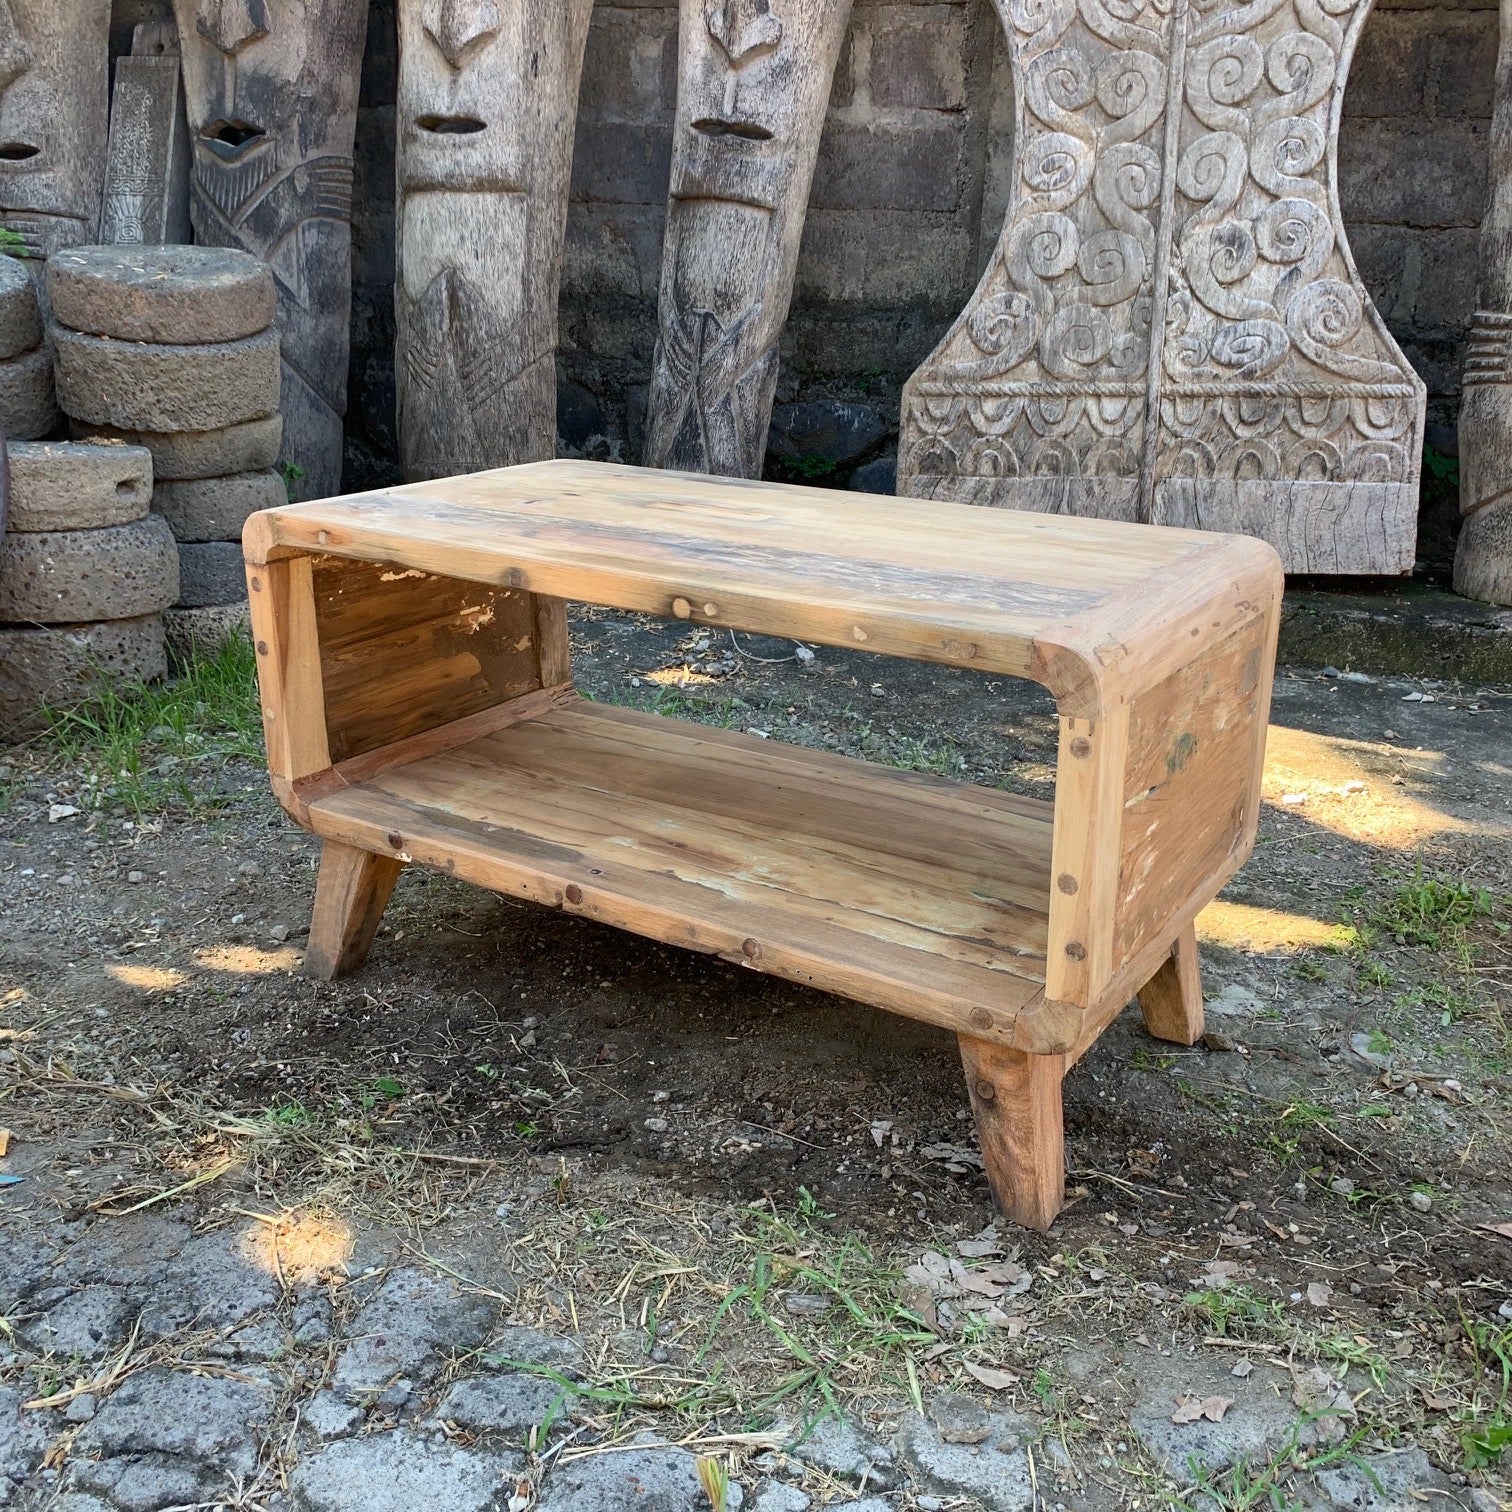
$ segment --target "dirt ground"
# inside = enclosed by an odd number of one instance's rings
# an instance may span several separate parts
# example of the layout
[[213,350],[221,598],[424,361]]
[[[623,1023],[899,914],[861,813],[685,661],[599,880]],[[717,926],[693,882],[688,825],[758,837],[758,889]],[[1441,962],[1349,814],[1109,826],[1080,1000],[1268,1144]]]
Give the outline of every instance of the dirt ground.
[[[330,986],[297,975],[319,847],[285,820],[252,762],[168,758],[182,794],[138,813],[94,798],[88,773],[40,744],[0,753],[0,1161],[0,1242],[38,1245],[151,1211],[202,1232],[268,1230],[280,1280],[304,1261],[338,1291],[368,1249],[504,1300],[505,1316],[583,1345],[606,1444],[643,1430],[723,1448],[740,1484],[755,1486],[772,1423],[844,1410],[881,1441],[945,1392],[1025,1419],[1049,1446],[1026,1506],[1499,1506],[1512,1488],[1512,1078],[1512,689],[1282,669],[1277,683],[1260,848],[1200,925],[1210,1034],[1189,1052],[1153,1041],[1127,1012],[1066,1082],[1071,1204],[1044,1237],[994,1226],[952,1039],[940,1031],[411,870],[401,881],[368,967]],[[1041,796],[1053,792],[1054,710],[1026,686],[776,641],[585,612],[573,627],[580,686],[593,696]],[[0,1289],[0,1384],[36,1400],[99,1369],[27,1342],[26,1288]],[[908,1457],[889,1507],[1009,1505]],[[817,1504],[854,1492],[812,1466],[792,1482]],[[27,1493],[41,1506],[66,1479],[66,1443]],[[253,1498],[206,1505],[282,1506],[282,1470]],[[1420,1465],[1394,1502],[1380,1466]],[[1182,1398],[1235,1404],[1177,1424]]]

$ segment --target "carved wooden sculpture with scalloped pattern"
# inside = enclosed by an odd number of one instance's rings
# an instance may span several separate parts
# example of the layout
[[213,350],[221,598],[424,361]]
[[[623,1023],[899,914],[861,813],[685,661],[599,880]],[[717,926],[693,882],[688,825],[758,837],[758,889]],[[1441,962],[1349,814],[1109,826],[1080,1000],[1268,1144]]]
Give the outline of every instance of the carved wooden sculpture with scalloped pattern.
[[1293,573],[1407,573],[1413,568],[1425,391],[1360,284],[1338,210],[1335,144],[1348,67],[1371,0],[995,0],[1008,32],[1018,108],[1014,196],[1000,245],[969,307],[905,389],[899,492],[1009,507],[1243,532],[1270,540]]

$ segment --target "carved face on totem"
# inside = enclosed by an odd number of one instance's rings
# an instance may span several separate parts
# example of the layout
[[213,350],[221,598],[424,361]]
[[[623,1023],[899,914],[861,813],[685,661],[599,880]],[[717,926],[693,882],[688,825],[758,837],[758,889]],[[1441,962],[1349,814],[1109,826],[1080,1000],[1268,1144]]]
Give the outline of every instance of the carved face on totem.
[[592,0],[399,0],[400,58],[398,98],[399,280],[396,295],[401,440],[408,477],[433,477],[550,457],[554,452],[556,311],[577,100]]
[[179,28],[193,157],[193,218],[198,241],[244,249],[269,262],[279,286],[287,456],[309,474],[305,495],[336,492],[339,487],[342,417],[345,407],[350,299],[350,238],[355,120],[368,0],[173,0]]
[[0,225],[22,237],[26,255],[40,259],[61,248],[92,242],[97,236],[103,191],[108,131],[108,33],[111,0],[0,0]]
[[850,14],[850,0],[681,0],[679,99],[661,297],[661,340],[651,402],[648,462],[745,477],[759,475],[777,372],[777,344],[788,312],[803,220],[833,75]]

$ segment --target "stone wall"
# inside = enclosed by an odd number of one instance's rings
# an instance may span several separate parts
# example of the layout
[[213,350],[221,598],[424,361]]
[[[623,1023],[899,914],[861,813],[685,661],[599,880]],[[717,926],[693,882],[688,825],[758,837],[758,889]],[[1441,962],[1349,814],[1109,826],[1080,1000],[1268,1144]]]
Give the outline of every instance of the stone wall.
[[[845,400],[875,409],[828,443],[813,467],[842,479],[849,465],[887,452],[876,423],[894,430],[900,385],[966,301],[1003,222],[1012,144],[1012,99],[1001,29],[990,0],[857,0],[819,160],[778,401]],[[1356,57],[1339,144],[1341,200],[1363,277],[1430,390],[1434,440],[1451,446],[1465,326],[1474,301],[1477,228],[1483,203],[1498,16],[1494,0],[1378,0]],[[597,0],[584,87],[562,303],[561,432],[569,448],[638,461],[655,326],[655,303],[675,93],[677,9],[672,0]],[[392,279],[394,24],[392,0],[373,0],[359,135],[349,487],[393,480]],[[121,14],[152,11],[166,0],[117,0]],[[813,421],[813,411],[779,411],[778,421]]]

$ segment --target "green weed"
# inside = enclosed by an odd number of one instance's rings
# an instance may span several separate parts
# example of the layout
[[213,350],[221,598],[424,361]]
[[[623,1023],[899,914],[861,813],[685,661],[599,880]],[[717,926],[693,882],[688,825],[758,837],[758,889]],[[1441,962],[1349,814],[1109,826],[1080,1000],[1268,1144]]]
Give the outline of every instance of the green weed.
[[1205,1329],[1222,1337],[1249,1338],[1275,1331],[1281,1324],[1284,1309],[1281,1301],[1262,1298],[1250,1287],[1241,1285],[1230,1288],[1212,1288],[1186,1294],[1183,1305]]
[[39,740],[44,753],[84,775],[84,799],[98,806],[118,804],[139,814],[177,802],[189,806],[202,800],[203,788],[188,781],[191,770],[237,758],[261,760],[263,749],[254,652],[247,637],[235,634],[213,651],[195,651],[181,678],[158,685],[103,683],[96,694],[78,707],[48,711],[49,729]]

